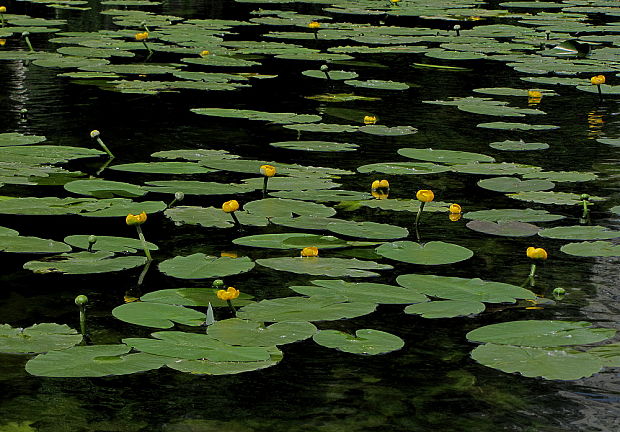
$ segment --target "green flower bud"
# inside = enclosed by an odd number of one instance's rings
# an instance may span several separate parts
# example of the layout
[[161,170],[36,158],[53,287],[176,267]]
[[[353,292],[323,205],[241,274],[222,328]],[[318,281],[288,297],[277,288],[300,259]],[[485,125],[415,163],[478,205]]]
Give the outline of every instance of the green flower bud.
[[174,196],[176,201],[182,201],[184,198],[184,193],[182,192],[175,192]]
[[583,200],[589,200],[590,196],[589,194],[583,194],[579,197]]
[[213,281],[212,286],[214,288],[218,288],[218,289],[223,287],[224,285],[224,281],[220,279],[218,279]]
[[79,306],[82,306],[89,302],[87,296],[83,295],[78,295],[75,299],[75,304]]

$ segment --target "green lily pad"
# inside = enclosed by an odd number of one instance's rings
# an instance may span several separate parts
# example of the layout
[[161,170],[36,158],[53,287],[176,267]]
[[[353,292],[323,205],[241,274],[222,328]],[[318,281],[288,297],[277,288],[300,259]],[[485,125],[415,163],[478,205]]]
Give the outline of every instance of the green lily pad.
[[0,236],[18,236],[19,234],[19,232],[15,230],[5,227],[1,227],[0,225]]
[[41,353],[56,350],[62,350],[76,345],[82,341],[82,335],[66,325],[51,323],[41,323],[25,328],[13,328],[7,324],[0,325],[0,352],[18,354]]
[[147,163],[141,162],[139,163],[132,163],[116,165],[107,168],[120,171],[133,172],[155,174],[203,174],[216,171],[195,163],[187,162],[151,162]]
[[24,135],[20,133],[12,132],[10,133],[0,133],[0,147],[17,146],[35,144],[46,141],[46,137],[42,136],[30,135]]
[[119,198],[112,199],[98,200],[93,200],[91,204],[84,205],[82,209],[76,207],[76,213],[81,216],[92,217],[126,217],[127,214],[139,214],[144,212],[150,215],[164,210],[167,206],[163,201],[149,201],[135,202],[129,199]]
[[324,72],[320,70],[307,70],[302,72],[303,75],[314,78],[334,80],[348,80],[353,79],[358,77],[357,72],[328,70],[329,71]]
[[526,131],[534,130],[535,131],[550,130],[559,129],[559,126],[553,125],[548,125],[542,124],[536,125],[523,123],[507,122],[489,122],[487,123],[481,123],[477,125],[477,127],[490,129]]
[[305,190],[283,191],[274,192],[270,193],[271,196],[293,200],[315,201],[322,202],[347,201],[354,201],[368,199],[372,196],[369,193],[356,191],[331,189],[329,190]]
[[501,221],[506,222],[510,221],[521,222],[549,222],[563,219],[565,216],[552,214],[545,210],[529,209],[492,209],[488,210],[485,210],[469,212],[465,213],[463,218],[484,221],[497,222]]
[[505,345],[485,344],[474,349],[471,354],[472,358],[483,365],[497,369],[507,373],[517,372],[526,377],[540,377],[551,380],[574,380],[590,376],[600,371],[603,366],[603,361],[599,358],[587,353],[571,350],[547,348],[537,348]]
[[448,171],[451,169],[446,166],[430,163],[418,162],[383,162],[381,163],[374,163],[360,166],[357,170],[361,173],[371,173],[373,172],[386,174],[407,175],[434,174]]
[[604,365],[608,367],[620,367],[620,344],[616,343],[614,344],[609,344],[602,346],[598,346],[587,351],[587,353],[595,356],[599,358],[603,361]]
[[[92,250],[122,253],[134,253],[140,250],[143,250],[142,242],[138,239],[112,236],[96,236],[96,241],[92,246]],[[72,246],[83,249],[88,249],[89,245],[89,235],[73,235],[65,237],[64,242]],[[159,248],[154,243],[146,242],[148,250],[158,250]]]
[[322,330],[313,336],[313,340],[319,345],[345,352],[356,354],[371,355],[383,354],[401,349],[404,345],[404,341],[401,338],[390,333],[372,329],[361,329],[356,331],[355,335],[335,330]]
[[409,241],[397,241],[399,242],[386,243],[375,249],[375,252],[384,257],[403,262],[425,265],[435,265],[450,264],[462,261],[470,258],[474,255],[472,251],[464,247],[449,243],[438,241],[434,241],[422,244]]
[[350,125],[336,124],[316,123],[312,123],[308,124],[304,123],[298,124],[287,124],[283,126],[284,128],[291,129],[299,131],[314,132],[332,133],[353,132],[357,132],[360,126]]
[[147,182],[147,190],[158,193],[163,193],[174,194],[178,192],[182,192],[186,195],[236,195],[241,194],[255,190],[252,186],[240,184],[228,184],[212,182],[173,180],[165,180],[161,181],[155,181]]
[[[165,210],[165,215],[177,224],[199,225],[204,227],[233,228],[235,225],[234,221],[230,215],[222,211],[222,209],[214,207],[176,206]],[[270,223],[267,218],[263,216],[250,214],[246,211],[237,211],[235,214],[243,226],[266,226]]]
[[413,134],[417,133],[418,129],[411,126],[395,126],[391,127],[383,125],[367,125],[359,127],[358,131],[372,135],[381,136],[404,136]]
[[544,179],[555,182],[582,182],[594,180],[598,177],[595,173],[589,172],[565,171],[540,171],[538,172],[528,173],[523,175],[524,178],[529,179]]
[[349,302],[369,302],[383,304],[409,304],[429,301],[426,296],[414,290],[406,288],[384,284],[363,282],[348,282],[341,280],[312,280],[313,286],[289,286],[290,289],[300,294],[308,296],[321,295],[336,295],[345,297]]
[[255,265],[248,257],[233,258],[227,257],[222,257],[218,258],[206,255],[202,253],[196,253],[188,256],[179,256],[164,261],[159,264],[160,271],[169,276],[185,279],[197,279],[223,277],[233,275],[250,271]]
[[593,242],[579,242],[566,244],[559,249],[566,254],[587,257],[620,257],[620,245],[605,241],[595,241]]
[[164,304],[147,302],[132,302],[118,306],[112,310],[112,315],[118,319],[125,322],[142,326],[166,329],[173,327],[175,323],[191,326],[199,326],[205,323],[206,315],[202,313],[192,309],[177,305]]
[[147,261],[146,257],[134,256],[126,256],[114,257],[114,254],[106,251],[91,252],[83,251],[85,252],[67,253],[42,259],[38,261],[30,261],[24,264],[23,268],[41,274],[53,273],[74,274],[88,274],[114,272],[134,268],[144,265]]
[[398,226],[381,223],[369,222],[359,222],[340,220],[334,220],[325,224],[325,229],[326,229],[337,234],[353,237],[359,237],[369,239],[383,240],[400,238],[408,236],[409,232],[407,229]]
[[264,300],[241,308],[237,314],[238,318],[261,322],[318,321],[338,320],[345,318],[352,318],[369,314],[375,310],[377,303],[355,302],[349,302],[342,296],[314,296],[309,298],[303,297],[286,297],[269,300]]
[[176,331],[152,332],[153,338],[124,338],[122,342],[140,351],[155,355],[185,359],[204,359],[216,362],[228,362],[237,361],[241,362],[254,361],[264,361],[270,359],[270,354],[265,348],[258,346],[232,346],[218,340],[209,334],[201,334]]
[[368,270],[377,270],[392,269],[393,267],[389,265],[381,264],[371,261],[365,261],[354,259],[334,258],[312,257],[281,257],[277,258],[271,258],[259,259],[255,262],[262,266],[281,271],[319,276],[342,277],[372,277],[377,276],[379,274]]
[[[325,178],[303,177],[291,177],[277,176],[269,179],[268,183],[267,191],[293,190],[317,190],[334,188],[342,186],[341,184],[333,182],[333,180]],[[252,178],[244,179],[242,183],[252,186],[256,189],[263,189],[264,178],[258,177],[254,177]]]
[[536,295],[529,290],[514,285],[503,283],[486,281],[476,278],[472,279],[431,275],[411,274],[399,275],[396,280],[399,285],[418,291],[429,296],[451,300],[472,301],[488,303],[513,303],[518,299],[536,299]]
[[308,322],[289,322],[285,321],[275,323],[267,327],[258,322],[233,318],[220,321],[218,321],[209,327],[208,334],[214,338],[227,344],[248,347],[257,347],[289,344],[310,338],[317,332],[317,328],[312,324]]
[[267,121],[278,124],[288,124],[313,123],[321,120],[321,116],[306,114],[284,113],[273,113],[250,110],[215,108],[195,108],[190,110],[197,114],[217,117],[238,118],[243,118],[251,120],[256,120]]
[[578,225],[576,226],[569,226],[549,228],[543,229],[538,233],[541,237],[557,239],[572,240],[601,240],[612,239],[620,237],[620,231],[613,231],[601,226],[588,226]]
[[141,187],[131,184],[120,182],[95,179],[97,180],[76,180],[65,184],[64,187],[67,191],[82,195],[92,196],[98,198],[112,198],[116,196],[132,198],[142,196],[148,192]]
[[14,235],[0,235],[0,252],[21,253],[58,253],[71,251],[71,247],[64,243],[52,240],[35,237],[29,237]]
[[402,148],[398,150],[398,154],[409,158],[431,162],[451,164],[479,162],[494,162],[495,158],[482,154],[469,152],[448,150],[421,149],[411,148]]
[[0,160],[7,162],[17,162],[33,164],[53,164],[64,163],[73,160],[83,158],[97,157],[106,153],[98,150],[86,148],[55,145],[38,145],[34,146],[26,145],[24,146],[10,146],[0,147]]
[[596,140],[598,142],[615,147],[620,147],[620,138],[601,138]]
[[[513,194],[507,194],[508,197],[522,201],[533,202],[543,204],[570,205],[577,205],[582,203],[581,195],[572,193],[547,191],[530,191],[526,192],[522,192]],[[589,201],[601,201],[605,198],[591,196]]]
[[503,163],[480,163],[460,164],[452,165],[449,169],[456,172],[462,173],[482,175],[521,175],[533,172],[540,171],[541,167],[511,163],[501,162]]
[[541,228],[535,225],[527,223],[515,221],[502,221],[496,222],[480,220],[472,220],[466,224],[467,228],[471,229],[474,231],[480,232],[492,235],[512,237],[528,237],[537,234]]
[[[600,84],[600,88],[603,95],[620,95],[620,85],[614,85],[616,86],[605,84]],[[585,92],[592,93],[598,93],[598,86],[594,85],[579,85],[575,88]]]
[[[292,199],[272,198],[268,198],[249,202],[244,205],[245,210],[252,214],[270,218],[275,217],[293,217],[293,215],[319,217],[329,217],[335,215],[336,211],[332,208],[321,204],[303,201],[299,201]],[[329,192],[327,191],[316,192],[318,193]]]
[[[218,298],[217,293],[218,289],[208,288],[178,288],[174,289],[167,289],[150,292],[140,297],[140,301],[145,302],[159,303],[186,306],[202,306],[206,307],[210,304],[214,307],[228,307],[227,302]],[[234,299],[234,306],[242,306],[252,303],[253,296],[245,293],[240,293],[238,298]]]
[[441,301],[431,301],[429,302],[410,305],[405,308],[404,312],[410,314],[416,314],[428,319],[443,318],[451,318],[455,317],[475,315],[484,311],[485,307],[484,303],[475,301],[459,300],[445,300]]
[[355,80],[347,80],[343,83],[355,87],[372,89],[389,90],[406,90],[410,87],[408,84],[400,82],[379,80],[369,80],[365,81]]
[[190,373],[193,375],[226,375],[235,374],[262,369],[276,365],[283,357],[283,353],[274,347],[267,347],[267,350],[270,354],[270,359],[265,361],[229,362],[215,362],[201,359],[197,360],[177,360],[167,363],[167,367],[182,372]]
[[545,96],[554,96],[558,94],[550,90],[532,89],[522,89],[502,87],[495,87],[493,88],[478,88],[473,90],[474,92],[499,96],[507,96],[528,97],[530,91],[537,91],[541,92]]
[[510,193],[529,191],[541,191],[551,189],[556,186],[553,182],[546,180],[521,180],[515,177],[492,177],[494,178],[484,179],[477,182],[478,186],[486,189],[499,192]]
[[142,353],[128,354],[131,348],[126,345],[96,345],[92,346],[79,346],[60,351],[52,351],[46,354],[40,354],[26,363],[26,371],[32,375],[50,377],[99,377],[113,375],[123,375],[157,369],[165,364],[169,358]]
[[517,141],[506,140],[501,142],[493,142],[488,145],[496,150],[511,151],[520,151],[543,150],[549,148],[548,143],[536,142],[525,143],[523,140]]
[[466,336],[470,341],[476,342],[535,347],[555,347],[596,343],[615,336],[616,330],[603,328],[592,328],[590,322],[578,321],[573,322],[567,321],[541,320],[525,320],[506,322],[484,326],[469,332]]
[[359,146],[357,144],[323,141],[285,141],[281,142],[270,143],[271,146],[279,148],[283,148],[291,150],[296,150],[316,152],[335,152],[356,151]]
[[327,236],[297,232],[292,233],[262,234],[240,237],[233,240],[234,244],[251,247],[279,249],[302,249],[308,246],[313,246],[322,249],[345,248],[356,244],[352,242],[348,242],[333,236]]

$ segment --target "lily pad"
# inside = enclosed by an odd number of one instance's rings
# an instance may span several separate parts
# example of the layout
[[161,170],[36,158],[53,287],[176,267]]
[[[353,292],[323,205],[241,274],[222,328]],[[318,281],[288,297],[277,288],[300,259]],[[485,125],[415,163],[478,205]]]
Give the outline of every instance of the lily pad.
[[208,256],[202,253],[197,253],[187,256],[179,256],[164,261],[159,264],[160,271],[169,276],[185,279],[197,279],[223,277],[233,275],[250,271],[255,265],[248,257],[233,258],[227,257],[218,257]]
[[459,300],[444,300],[442,301],[431,301],[429,302],[410,305],[405,308],[404,312],[410,314],[416,314],[426,318],[434,319],[437,318],[451,318],[455,317],[475,315],[484,311],[485,307],[484,303],[475,301]]
[[142,353],[128,354],[131,348],[126,345],[101,345],[72,347],[61,351],[52,351],[46,354],[41,354],[26,363],[26,371],[32,375],[51,377],[99,377],[113,375],[123,375],[157,369],[165,364],[169,358]]
[[0,133],[0,147],[17,146],[35,144],[46,141],[46,137],[42,136],[30,135],[26,135],[19,133],[13,132],[8,133]]
[[[223,212],[221,208],[211,207],[181,206],[176,206],[166,210],[164,214],[178,225],[182,224],[197,225],[205,227],[230,228],[236,227],[234,221],[230,215]],[[253,215],[245,211],[238,211],[234,213],[238,218],[241,224],[245,226],[266,226],[270,223],[267,218],[259,215]]]
[[423,149],[409,148],[402,148],[397,151],[401,155],[409,158],[431,162],[451,164],[479,162],[493,162],[496,160],[493,157],[477,153],[448,150]]
[[493,129],[519,131],[528,131],[532,130],[536,131],[549,130],[559,129],[559,126],[554,125],[536,124],[537,125],[532,124],[509,122],[490,122],[486,123],[481,123],[476,126],[482,128]]
[[120,182],[95,179],[97,180],[76,180],[65,184],[64,187],[67,191],[82,195],[92,196],[98,198],[128,197],[128,198],[139,197],[147,193],[142,187],[126,183]]
[[[140,250],[143,250],[142,242],[138,239],[112,236],[96,236],[96,241],[92,246],[92,250],[122,253],[134,253]],[[73,235],[65,237],[64,242],[69,244],[69,245],[83,249],[88,249],[89,245],[89,235]],[[148,249],[154,251],[160,249],[154,243],[146,242]]]
[[612,239],[620,237],[620,231],[614,231],[602,226],[588,226],[578,225],[576,226],[569,226],[549,228],[543,229],[538,233],[541,237],[557,239],[572,240],[601,240]]
[[[547,191],[531,191],[527,192],[523,192],[512,194],[507,194],[508,197],[522,201],[533,202],[543,204],[570,205],[576,205],[582,203],[581,195],[572,193]],[[602,201],[604,198],[594,196],[590,196],[590,201]]]
[[407,175],[434,174],[448,171],[451,169],[446,166],[430,163],[418,162],[383,162],[381,163],[374,163],[360,166],[357,170],[361,173],[371,173],[373,172],[386,174]]
[[528,237],[537,234],[541,228],[535,225],[527,223],[515,221],[503,221],[495,222],[480,220],[472,220],[466,224],[467,228],[471,229],[474,231],[480,232],[492,235],[512,237]]
[[410,87],[408,84],[400,82],[379,80],[369,80],[365,81],[355,80],[347,80],[343,82],[348,85],[356,87],[372,89],[389,90],[406,90]]
[[25,328],[13,328],[7,324],[0,325],[0,352],[4,353],[23,354],[48,352],[54,350],[62,350],[76,345],[82,341],[82,335],[78,334],[75,330],[63,324],[47,323],[41,323]]
[[282,113],[274,113],[250,110],[215,108],[195,108],[190,110],[197,114],[217,117],[238,118],[243,118],[251,120],[256,120],[267,121],[278,124],[288,124],[311,123],[317,122],[321,120],[321,116],[308,114]]
[[547,222],[559,220],[564,218],[564,216],[552,214],[545,210],[529,209],[492,209],[488,210],[485,210],[469,212],[465,213],[463,218],[484,221],[497,222],[501,221],[506,222],[510,221],[521,222]]
[[322,249],[344,248],[357,244],[346,241],[333,236],[327,236],[297,232],[291,233],[265,234],[260,234],[242,237],[233,240],[234,244],[251,247],[279,249],[296,249],[300,250],[308,246],[313,246]]
[[158,193],[163,193],[174,194],[178,192],[182,192],[187,195],[236,195],[241,194],[255,190],[252,186],[240,184],[229,184],[213,182],[192,181],[188,180],[164,180],[162,181],[155,181],[147,182],[147,190]]
[[58,253],[71,251],[71,247],[64,243],[52,240],[35,237],[29,237],[14,235],[0,235],[0,252],[21,253]]
[[404,341],[400,338],[390,333],[372,329],[360,329],[353,335],[343,332],[335,330],[322,330],[313,336],[313,340],[319,345],[345,352],[356,354],[369,355],[383,354],[401,349],[404,345]]
[[559,249],[566,254],[587,257],[620,257],[620,245],[605,241],[595,241],[593,242],[579,242],[566,244]]
[[132,163],[115,165],[108,168],[114,170],[132,172],[155,174],[203,174],[216,171],[195,163],[187,162],[140,162],[138,163]]
[[600,371],[603,367],[603,361],[599,358],[587,353],[572,350],[548,348],[537,348],[507,345],[485,344],[474,349],[471,354],[472,358],[483,365],[497,369],[507,373],[517,372],[527,377],[540,377],[551,380],[574,380],[590,376]]
[[435,265],[450,264],[462,261],[470,258],[474,255],[472,251],[464,247],[449,243],[438,241],[434,241],[422,244],[409,241],[398,241],[384,244],[375,249],[375,252],[387,258],[408,263],[426,265]]
[[325,202],[344,201],[354,201],[372,198],[369,193],[356,191],[346,190],[328,189],[330,190],[305,190],[283,191],[274,192],[270,193],[271,196],[288,199],[289,200],[299,200]]
[[484,326],[469,332],[466,336],[470,341],[476,342],[535,347],[555,347],[596,343],[615,336],[616,331],[612,329],[600,328],[592,328],[592,323],[581,321],[528,320],[506,322]]
[[356,144],[335,142],[323,141],[284,141],[282,142],[278,142],[270,143],[271,146],[279,148],[283,148],[291,150],[297,150],[315,152],[335,152],[356,151],[359,146]]
[[[140,301],[145,302],[160,303],[185,306],[202,306],[206,307],[210,304],[214,307],[228,307],[227,302],[218,298],[217,293],[218,289],[208,288],[178,288],[174,289],[167,289],[150,292],[140,297]],[[251,303],[253,296],[245,293],[240,293],[238,298],[234,300],[235,306],[242,306]]]
[[329,70],[325,72],[318,70],[307,70],[302,72],[302,75],[314,78],[334,80],[348,80],[353,79],[358,77],[358,74],[356,72],[344,71]]
[[201,359],[197,360],[177,360],[167,363],[167,367],[182,372],[190,373],[193,375],[224,375],[235,374],[262,369],[276,365],[283,357],[283,353],[274,347],[268,347],[267,349],[270,354],[270,359],[265,361],[251,361],[241,362],[237,361],[231,362],[215,362]]
[[511,151],[520,151],[543,150],[549,148],[549,144],[540,142],[532,142],[528,143],[521,140],[517,141],[506,140],[501,142],[493,142],[488,145],[496,150]]
[[488,303],[513,303],[518,299],[536,299],[536,295],[531,291],[514,285],[497,282],[484,281],[478,278],[472,279],[431,275],[413,274],[399,275],[396,280],[398,284],[407,288],[415,290],[429,296],[451,300],[472,301]]
[[308,298],[304,297],[286,297],[269,300],[264,300],[241,308],[237,314],[238,318],[262,322],[319,321],[337,320],[345,318],[352,318],[369,314],[375,310],[377,303],[355,302],[349,302],[342,296],[313,296]]
[[118,319],[125,322],[142,326],[158,328],[172,328],[175,323],[191,326],[199,326],[205,323],[206,315],[202,313],[192,309],[177,305],[164,304],[148,302],[132,302],[118,306],[112,310],[112,315]]
[[371,261],[365,261],[354,259],[334,258],[312,257],[281,257],[277,258],[272,258],[258,259],[255,263],[276,270],[308,275],[338,277],[370,277],[379,276],[379,274],[369,270],[383,270],[392,269],[393,267],[389,265],[381,264]]
[[41,274],[55,273],[72,274],[88,274],[114,272],[134,268],[144,265],[147,261],[146,257],[134,256],[125,256],[115,257],[114,254],[106,251],[91,252],[83,251],[85,252],[67,253],[42,259],[38,261],[30,261],[24,264],[23,268]]
[[395,126],[391,127],[383,125],[367,125],[359,127],[358,131],[372,135],[383,136],[404,136],[413,134],[417,133],[418,129],[411,126]]
[[485,179],[478,181],[477,185],[485,189],[499,192],[510,193],[529,191],[541,191],[551,189],[556,186],[553,182],[546,180],[521,180],[515,177],[492,177],[494,178]]
[[218,321],[209,327],[208,334],[214,338],[228,344],[249,347],[271,346],[288,344],[307,339],[311,337],[317,332],[317,328],[312,324],[308,322],[292,322],[288,321],[278,322],[266,327],[258,322],[234,318]]

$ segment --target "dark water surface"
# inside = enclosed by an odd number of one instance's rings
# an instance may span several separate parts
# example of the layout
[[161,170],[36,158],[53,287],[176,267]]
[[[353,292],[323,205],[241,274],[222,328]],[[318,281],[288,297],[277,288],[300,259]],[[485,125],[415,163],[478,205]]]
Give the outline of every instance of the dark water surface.
[[[317,326],[345,330],[374,328],[397,334],[406,342],[404,349],[382,356],[356,356],[321,347],[311,341],[284,346],[285,359],[273,368],[231,376],[194,376],[165,369],[127,376],[90,379],[57,379],[32,377],[23,370],[28,357],[0,355],[0,431],[19,431],[3,424],[29,425],[36,431],[319,431],[611,431],[620,429],[620,384],[616,370],[608,369],[592,378],[571,382],[554,382],[506,374],[473,362],[468,353],[476,346],[465,339],[466,332],[490,323],[526,319],[588,320],[605,327],[619,328],[618,259],[569,257],[558,250],[565,242],[543,239],[551,258],[540,269],[536,293],[548,297],[557,286],[570,292],[564,301],[546,309],[492,308],[478,317],[430,320],[402,313],[403,306],[382,305],[370,316]],[[60,70],[11,61],[0,62],[0,131],[44,135],[51,144],[92,146],[88,133],[97,128],[118,157],[116,163],[147,161],[154,151],[182,148],[226,149],[239,156],[354,170],[365,163],[405,160],[395,152],[404,146],[482,152],[502,161],[534,164],[549,170],[596,171],[601,178],[595,182],[558,184],[555,190],[610,197],[610,203],[619,203],[618,148],[597,143],[594,138],[619,136],[618,99],[603,100],[567,87],[553,87],[561,96],[544,98],[540,108],[548,114],[535,122],[562,126],[557,131],[520,133],[476,129],[475,124],[495,119],[421,101],[477,95],[471,90],[480,87],[527,87],[518,74],[497,61],[458,62],[472,71],[456,72],[410,68],[411,63],[429,61],[422,54],[359,56],[389,66],[384,69],[356,68],[365,79],[390,79],[412,84],[406,92],[355,92],[381,96],[383,101],[347,103],[333,105],[376,113],[385,125],[410,125],[420,129],[416,135],[387,139],[359,133],[343,136],[304,133],[301,138],[359,143],[361,149],[354,153],[305,153],[271,148],[268,143],[296,139],[297,132],[259,122],[199,116],[189,112],[190,107],[221,107],[310,114],[323,105],[301,97],[326,92],[328,83],[301,77],[300,72],[318,67],[316,62],[267,59],[259,72],[280,74],[277,79],[253,81],[253,87],[233,92],[191,92],[145,96],[110,92],[55,77]],[[135,285],[140,270],[100,276],[70,276],[36,275],[21,269],[30,256],[3,254],[0,266],[0,322],[26,327],[38,322],[56,322],[78,327],[74,296],[87,293],[90,333],[97,343],[118,343],[122,337],[148,335],[150,330],[119,322],[109,313]],[[465,229],[464,221],[452,224],[444,214],[427,215],[422,227],[424,239],[452,241],[474,250],[477,255],[464,263],[429,269],[397,263],[375,281],[392,284],[397,275],[411,272],[482,278],[520,285],[530,266],[522,251],[542,239],[494,238]],[[412,197],[419,188],[433,189],[442,201],[459,202],[467,211],[494,208],[526,208],[525,204],[475,186],[481,176],[448,174],[421,176],[381,176],[359,174],[342,178],[343,188],[366,191],[374,178],[390,177],[393,197]],[[217,255],[226,250],[257,258],[278,253],[234,247],[235,231],[176,226],[162,215],[153,215],[145,228],[147,238],[160,246],[156,260],[198,252]],[[18,229],[21,234],[61,240],[69,234],[134,235],[133,230],[119,220],[80,218],[0,216],[0,225]],[[304,284],[314,278],[257,268],[249,274],[227,278],[227,282],[261,299],[291,294],[287,286]],[[170,1],[150,10],[183,17],[247,19],[249,11],[270,5],[246,5],[223,1]],[[32,16],[67,19],[71,31],[117,28],[95,9],[87,12],[55,11],[27,3],[12,7]],[[516,139],[549,142],[550,149],[540,152],[501,152],[488,147],[489,142]],[[363,211],[339,216],[411,227],[412,214]],[[199,282],[173,280],[151,269],[141,291],[205,285]],[[34,188],[6,185],[1,195],[69,196],[61,187]],[[107,171],[104,178],[139,184],[164,177]],[[616,228],[620,224],[601,208],[593,207],[594,223]],[[248,176],[215,172],[192,179],[232,182]],[[95,175],[104,160],[68,164],[69,168]],[[568,216],[563,225],[578,224],[579,210],[556,206],[548,210]],[[221,205],[221,197],[187,197],[190,205]],[[264,30],[240,28],[238,39],[257,38]],[[57,47],[46,43],[47,36],[33,36],[35,47],[52,51]],[[320,8],[283,6],[290,9],[319,12]],[[148,199],[169,201],[170,197],[151,193]],[[527,107],[526,98],[514,99],[513,105]],[[349,87],[335,83],[337,92],[352,92]],[[28,120],[19,119],[20,109],[28,108]],[[242,197],[246,201],[261,198],[258,192]],[[348,123],[325,115],[324,122]],[[395,19],[388,24],[405,25],[410,22]],[[269,232],[252,227],[247,234]],[[314,41],[293,41],[310,46]]]

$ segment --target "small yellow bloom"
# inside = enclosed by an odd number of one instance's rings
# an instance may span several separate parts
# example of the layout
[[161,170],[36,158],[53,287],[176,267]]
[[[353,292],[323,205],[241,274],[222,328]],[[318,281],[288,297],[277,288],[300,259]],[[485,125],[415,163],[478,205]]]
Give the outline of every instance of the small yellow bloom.
[[434,193],[430,190],[420,190],[416,193],[416,197],[419,201],[424,202],[430,202],[434,200]]
[[373,125],[377,123],[377,117],[372,115],[365,115],[363,119],[363,123],[367,125]]
[[311,21],[308,25],[308,27],[312,29],[316,29],[320,28],[320,23],[316,21]]
[[124,297],[124,301],[125,303],[129,303],[139,301],[139,298],[126,295]]
[[385,180],[376,180],[372,182],[371,189],[377,189],[382,188],[386,189],[389,188],[389,183],[388,181],[384,179]]
[[276,169],[274,166],[270,165],[262,165],[260,168],[260,172],[263,176],[268,177],[273,177],[276,173]]
[[400,2],[400,0],[390,0],[391,2],[391,3],[395,4]]
[[0,6],[0,12],[1,14],[6,13],[7,10],[5,6]]
[[526,251],[527,256],[532,259],[536,259],[545,260],[549,257],[545,249],[542,248],[528,247]]
[[204,50],[199,53],[199,54],[201,57],[205,57],[209,55],[211,53],[207,50]]
[[462,212],[462,209],[460,205],[458,204],[451,204],[449,208],[450,213],[454,214],[458,214]]
[[98,138],[96,137],[100,136],[100,132],[97,130],[92,130],[90,133],[90,137],[93,138]]
[[141,213],[136,215],[130,214],[129,213],[126,217],[126,224],[129,225],[140,225],[144,223],[147,219],[147,215],[144,211]]
[[216,293],[217,297],[222,300],[229,301],[235,299],[239,297],[240,291],[236,289],[233,287],[228,287],[227,290],[218,290]]
[[598,85],[605,84],[606,80],[605,76],[603,75],[599,75],[591,77],[591,83],[594,85]]
[[384,190],[386,189],[382,189],[376,190],[378,189],[372,189],[371,191],[371,195],[376,199],[377,199],[381,200],[386,199],[389,197],[389,193]]
[[236,252],[222,251],[220,254],[221,257],[227,257],[234,258],[238,258],[238,254]]
[[319,253],[319,252],[317,247],[306,247],[302,249],[301,254],[302,257],[317,257]]
[[222,204],[222,210],[227,213],[231,213],[237,211],[239,208],[239,203],[235,200],[229,200],[231,201],[227,201]]
[[143,41],[149,38],[149,33],[145,31],[146,32],[140,32],[135,34],[135,39],[138,41]]
[[462,215],[461,213],[451,213],[447,216],[449,216],[449,220],[453,222],[459,221],[461,219]]
[[534,90],[528,90],[528,98],[542,98],[543,94],[541,92]]
[[6,43],[6,39],[0,39],[0,46],[4,46]]

